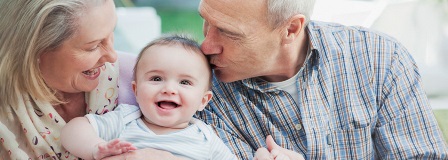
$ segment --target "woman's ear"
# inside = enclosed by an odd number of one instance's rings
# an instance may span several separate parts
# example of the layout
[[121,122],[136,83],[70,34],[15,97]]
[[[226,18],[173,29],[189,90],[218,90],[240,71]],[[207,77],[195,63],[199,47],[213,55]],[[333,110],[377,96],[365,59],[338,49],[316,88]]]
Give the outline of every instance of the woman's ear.
[[198,111],[202,111],[211,99],[213,96],[213,95],[212,91],[206,91],[202,99],[201,104],[198,109]]
[[289,44],[296,40],[297,37],[299,37],[299,34],[303,34],[301,32],[303,31],[303,27],[305,27],[305,20],[306,22],[305,16],[301,14],[299,14],[292,16],[282,27],[285,31],[286,29],[286,34],[283,36],[282,41],[283,43],[281,44]]

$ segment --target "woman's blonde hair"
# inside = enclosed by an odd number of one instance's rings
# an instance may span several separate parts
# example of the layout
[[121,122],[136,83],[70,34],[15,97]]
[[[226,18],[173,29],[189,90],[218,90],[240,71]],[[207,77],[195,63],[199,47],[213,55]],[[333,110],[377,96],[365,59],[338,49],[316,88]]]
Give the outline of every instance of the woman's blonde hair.
[[8,105],[17,106],[18,100],[23,94],[27,94],[36,100],[49,102],[55,104],[63,102],[57,98],[54,91],[45,84],[39,69],[39,59],[40,55],[46,52],[51,51],[57,48],[74,34],[77,32],[77,21],[87,9],[106,0],[0,0],[0,106],[4,107]]

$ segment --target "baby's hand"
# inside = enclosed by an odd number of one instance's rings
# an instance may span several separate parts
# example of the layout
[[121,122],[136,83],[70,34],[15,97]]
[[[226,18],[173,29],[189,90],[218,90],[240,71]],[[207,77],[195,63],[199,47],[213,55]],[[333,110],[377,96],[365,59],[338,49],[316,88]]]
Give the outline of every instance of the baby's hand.
[[124,141],[122,141],[118,139],[115,139],[108,142],[98,143],[93,152],[93,158],[96,159],[101,159],[105,157],[122,154],[133,150],[134,150],[138,149],[131,144],[131,143]]

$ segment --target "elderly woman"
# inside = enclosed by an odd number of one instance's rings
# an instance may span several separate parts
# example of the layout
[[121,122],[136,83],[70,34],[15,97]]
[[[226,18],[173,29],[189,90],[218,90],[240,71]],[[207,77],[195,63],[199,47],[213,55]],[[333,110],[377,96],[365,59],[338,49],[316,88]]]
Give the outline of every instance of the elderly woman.
[[[0,0],[0,159],[77,159],[62,147],[59,138],[61,128],[73,118],[83,116],[88,113],[102,114],[114,109],[117,104],[118,90],[118,63],[114,64],[117,59],[117,55],[113,48],[113,32],[116,22],[115,8],[113,0]],[[173,156],[163,151],[147,149],[135,151],[117,158],[131,158],[140,154],[163,155]],[[128,70],[121,79],[131,79],[130,70]],[[133,92],[130,88],[128,92]]]

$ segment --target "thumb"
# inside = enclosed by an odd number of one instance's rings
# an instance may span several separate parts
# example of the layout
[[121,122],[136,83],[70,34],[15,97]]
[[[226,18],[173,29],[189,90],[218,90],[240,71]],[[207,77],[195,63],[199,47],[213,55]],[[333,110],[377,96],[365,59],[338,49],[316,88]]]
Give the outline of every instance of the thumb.
[[269,151],[273,151],[272,150],[279,147],[275,142],[271,135],[268,135],[266,138],[267,147]]
[[[289,159],[300,160],[304,160],[304,157],[300,154],[296,152],[286,149],[277,145],[271,135],[268,135],[266,138],[266,142],[268,150],[269,150],[272,154],[273,150],[277,150],[273,152],[280,152],[282,154],[286,155]],[[275,154],[278,155],[278,153]]]

